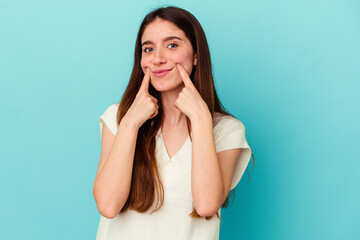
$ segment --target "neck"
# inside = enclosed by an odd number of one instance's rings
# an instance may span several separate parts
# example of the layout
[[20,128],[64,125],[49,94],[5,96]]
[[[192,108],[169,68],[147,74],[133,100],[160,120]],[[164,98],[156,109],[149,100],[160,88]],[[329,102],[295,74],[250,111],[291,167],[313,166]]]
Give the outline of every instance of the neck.
[[182,112],[175,106],[175,102],[178,97],[179,94],[182,90],[184,86],[183,83],[176,88],[169,91],[163,92],[160,93],[163,108],[164,114],[164,125],[171,128],[180,126],[185,123],[186,125],[186,115]]

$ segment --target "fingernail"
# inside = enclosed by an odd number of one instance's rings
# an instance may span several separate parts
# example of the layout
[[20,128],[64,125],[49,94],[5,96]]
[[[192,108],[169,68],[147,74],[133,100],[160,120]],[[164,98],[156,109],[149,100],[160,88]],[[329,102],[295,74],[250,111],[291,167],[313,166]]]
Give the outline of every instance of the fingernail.
[[177,66],[180,66],[179,62],[178,64],[177,62]]

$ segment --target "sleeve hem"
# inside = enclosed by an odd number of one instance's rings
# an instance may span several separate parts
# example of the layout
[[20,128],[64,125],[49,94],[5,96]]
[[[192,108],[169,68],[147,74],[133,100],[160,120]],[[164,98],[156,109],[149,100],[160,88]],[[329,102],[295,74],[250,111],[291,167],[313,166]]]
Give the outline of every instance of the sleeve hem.
[[234,189],[236,186],[240,181],[247,167],[251,157],[251,153],[252,153],[250,148],[242,148],[238,159],[234,169],[232,178],[230,190]]
[[117,112],[117,108],[118,110],[117,104],[113,104],[109,106],[105,111],[99,118],[100,134],[101,139],[102,137],[102,131],[104,123],[106,124],[106,125],[115,136],[117,132],[117,127],[118,127],[116,122]]

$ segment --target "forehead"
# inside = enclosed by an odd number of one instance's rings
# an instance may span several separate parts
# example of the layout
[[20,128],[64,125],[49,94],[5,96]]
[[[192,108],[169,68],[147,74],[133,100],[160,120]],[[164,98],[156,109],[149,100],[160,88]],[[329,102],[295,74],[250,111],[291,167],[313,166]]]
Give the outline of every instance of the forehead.
[[143,33],[141,38],[141,42],[143,42],[149,40],[161,40],[161,39],[170,35],[174,36],[178,36],[184,39],[186,38],[185,33],[179,28],[176,25],[169,21],[157,18],[157,19],[147,25]]

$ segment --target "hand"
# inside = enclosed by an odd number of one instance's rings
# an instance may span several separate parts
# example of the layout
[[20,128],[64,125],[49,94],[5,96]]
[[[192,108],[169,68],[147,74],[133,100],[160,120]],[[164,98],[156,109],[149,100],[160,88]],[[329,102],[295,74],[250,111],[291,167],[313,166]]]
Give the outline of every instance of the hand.
[[209,109],[207,105],[193,84],[185,69],[181,64],[177,64],[177,68],[183,81],[185,86],[179,94],[178,97],[175,102],[175,106],[192,120],[195,117],[197,117],[204,114],[210,114],[211,117],[211,115]]
[[150,79],[150,70],[146,67],[145,74],[145,75],[142,81],[142,83],[138,92],[131,106],[128,110],[125,116],[131,121],[134,123],[136,123],[139,127],[150,118],[154,117],[158,114],[158,110],[159,106],[157,105],[158,101],[157,99],[149,94],[148,90]]

